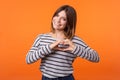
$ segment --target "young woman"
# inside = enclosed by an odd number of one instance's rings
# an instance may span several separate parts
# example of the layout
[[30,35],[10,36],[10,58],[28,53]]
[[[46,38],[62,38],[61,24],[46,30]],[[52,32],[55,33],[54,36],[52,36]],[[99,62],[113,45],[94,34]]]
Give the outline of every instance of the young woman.
[[72,7],[68,5],[64,5],[57,9],[52,18],[51,27],[51,32],[38,35],[38,36],[35,41],[32,47],[27,54],[26,58],[26,62],[29,64],[30,64],[39,60],[40,59],[41,59],[41,63],[40,67],[42,74],[42,80],[74,80],[74,78],[72,74],[73,73],[73,69],[72,64],[76,57],[80,57],[88,60],[94,62],[99,62],[99,57],[95,50],[94,50],[91,48],[86,44],[84,42],[81,38],[75,35],[76,23],[77,18],[75,9]]

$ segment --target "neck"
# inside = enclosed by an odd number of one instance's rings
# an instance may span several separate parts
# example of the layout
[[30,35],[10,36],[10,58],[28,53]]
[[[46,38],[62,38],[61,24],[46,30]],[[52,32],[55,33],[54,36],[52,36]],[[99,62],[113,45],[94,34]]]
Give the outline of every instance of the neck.
[[56,29],[55,34],[57,39],[62,39],[66,38],[64,32],[65,31],[57,31]]

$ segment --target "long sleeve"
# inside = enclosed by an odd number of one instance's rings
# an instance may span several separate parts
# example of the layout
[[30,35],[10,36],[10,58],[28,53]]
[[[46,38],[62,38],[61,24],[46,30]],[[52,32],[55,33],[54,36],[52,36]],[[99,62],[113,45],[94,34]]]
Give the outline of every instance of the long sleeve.
[[49,44],[43,45],[39,44],[41,43],[41,38],[42,34],[38,36],[35,41],[31,48],[28,52],[26,56],[26,62],[29,64],[35,62],[41,58],[43,58],[47,55],[51,53],[51,48],[50,50]]
[[88,60],[92,62],[99,62],[99,57],[97,52],[86,44],[85,44],[83,40],[82,40],[78,37],[77,37],[72,41],[75,43],[75,47],[73,51],[71,52],[74,54],[80,57]]

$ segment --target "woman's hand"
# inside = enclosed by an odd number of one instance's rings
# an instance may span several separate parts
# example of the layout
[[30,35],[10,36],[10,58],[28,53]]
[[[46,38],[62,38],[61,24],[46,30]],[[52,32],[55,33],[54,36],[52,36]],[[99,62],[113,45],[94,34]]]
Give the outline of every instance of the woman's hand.
[[[67,39],[63,40],[60,40],[55,42],[50,45],[50,48],[54,50],[69,51],[73,51],[73,50],[75,46],[71,40]],[[65,45],[70,45],[68,47],[64,48],[57,46],[60,44],[64,46]]]
[[59,40],[55,42],[50,45],[50,49],[55,49],[58,45],[58,44],[62,42],[63,41]]

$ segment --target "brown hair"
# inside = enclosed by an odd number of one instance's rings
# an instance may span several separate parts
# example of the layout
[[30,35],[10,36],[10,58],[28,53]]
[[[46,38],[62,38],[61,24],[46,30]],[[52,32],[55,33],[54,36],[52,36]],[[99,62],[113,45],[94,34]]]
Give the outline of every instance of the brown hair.
[[[61,7],[57,9],[52,18],[52,20],[54,16],[55,16],[61,11],[65,10],[67,18],[67,22],[66,26],[64,30],[65,36],[69,39],[70,39],[75,35],[75,31],[76,27],[77,16],[76,12],[74,8],[68,5],[65,5],[61,6]],[[52,30],[53,34],[55,32],[51,21]]]

